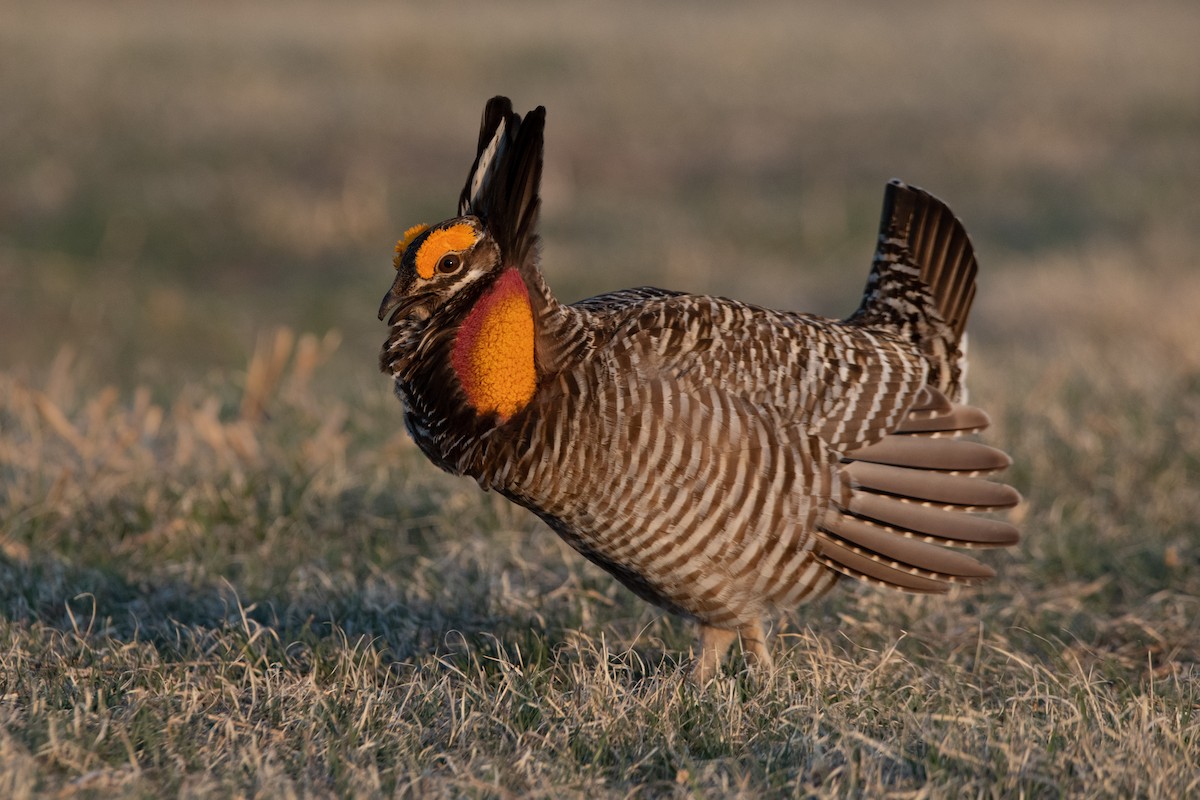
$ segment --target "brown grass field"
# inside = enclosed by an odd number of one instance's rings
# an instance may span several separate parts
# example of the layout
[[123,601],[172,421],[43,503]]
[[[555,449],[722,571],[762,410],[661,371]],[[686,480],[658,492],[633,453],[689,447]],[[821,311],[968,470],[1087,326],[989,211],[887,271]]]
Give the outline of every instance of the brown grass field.
[[[1183,797],[1200,795],[1200,26],[1193,2],[799,4],[459,2],[428,11],[390,2],[3,3],[0,20],[0,797]],[[884,181],[896,175],[944,197],[965,221],[981,256],[980,290],[972,322],[972,397],[993,414],[988,438],[1014,455],[1024,541],[1011,552],[988,554],[996,580],[943,598],[904,597],[852,585],[778,620],[775,671],[757,680],[735,668],[702,692],[683,680],[691,634],[580,559],[530,515],[432,468],[412,446],[375,358],[385,333],[374,312],[391,279],[391,246],[404,227],[449,216],[472,156],[482,102],[497,92],[548,110],[543,267],[564,299],[649,283],[840,316],[853,308],[867,271]]]

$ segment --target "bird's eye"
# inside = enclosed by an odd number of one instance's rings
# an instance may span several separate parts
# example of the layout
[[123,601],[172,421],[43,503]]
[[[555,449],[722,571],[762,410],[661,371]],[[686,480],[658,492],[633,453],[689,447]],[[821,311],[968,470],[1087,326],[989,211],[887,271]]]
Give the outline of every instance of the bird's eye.
[[443,256],[437,263],[437,269],[440,273],[447,274],[457,271],[461,265],[461,259],[459,255],[451,253]]

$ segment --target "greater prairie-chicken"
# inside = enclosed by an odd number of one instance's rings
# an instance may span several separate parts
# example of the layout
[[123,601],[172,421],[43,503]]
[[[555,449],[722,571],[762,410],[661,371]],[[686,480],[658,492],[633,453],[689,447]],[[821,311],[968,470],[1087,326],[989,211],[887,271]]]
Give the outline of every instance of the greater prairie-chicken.
[[454,219],[409,229],[396,247],[396,276],[378,311],[390,326],[380,368],[393,377],[407,428],[422,451],[440,468],[472,478],[536,513],[569,544],[644,599],[700,623],[699,652],[693,675],[702,682],[714,673],[732,642],[739,638],[749,659],[769,663],[763,616],[825,592],[843,575],[910,592],[937,593],[990,578],[994,570],[945,545],[968,548],[1012,545],[1019,532],[1006,522],[969,513],[1012,507],[1020,499],[1015,489],[980,477],[1007,467],[1011,460],[999,450],[960,437],[987,427],[988,416],[965,403],[965,323],[975,292],[976,258],[963,226],[940,200],[895,180],[887,185],[878,245],[860,308],[844,321],[769,309],[721,298],[648,288],[622,290],[565,306],[554,297],[539,271],[537,225],[545,111],[539,107],[522,118],[499,96],[486,105],[476,155]]

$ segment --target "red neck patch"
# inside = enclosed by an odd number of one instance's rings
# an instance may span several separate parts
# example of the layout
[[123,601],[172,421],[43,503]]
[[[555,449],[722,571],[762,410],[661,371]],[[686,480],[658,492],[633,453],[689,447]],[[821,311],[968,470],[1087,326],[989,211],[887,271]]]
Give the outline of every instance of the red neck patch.
[[528,291],[517,269],[509,267],[478,300],[459,328],[451,355],[451,362],[469,403],[480,415],[497,413],[504,422],[527,405],[536,390],[536,372],[534,360],[534,323]]

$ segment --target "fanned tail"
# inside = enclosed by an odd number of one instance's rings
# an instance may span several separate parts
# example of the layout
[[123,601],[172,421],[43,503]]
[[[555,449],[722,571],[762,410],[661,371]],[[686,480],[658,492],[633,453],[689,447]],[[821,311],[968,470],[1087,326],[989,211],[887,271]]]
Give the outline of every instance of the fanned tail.
[[942,593],[952,585],[976,583],[994,576],[994,570],[961,552],[943,547],[992,548],[1013,545],[1020,539],[1015,525],[973,513],[1008,509],[1021,500],[1014,488],[984,478],[1008,467],[1012,460],[1002,451],[959,437],[985,428],[990,420],[980,409],[951,402],[937,390],[927,387],[898,430],[875,444],[847,453],[841,468],[842,500],[826,513],[818,531],[817,555],[826,566],[842,574],[912,592]]

